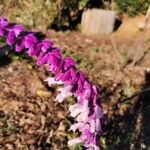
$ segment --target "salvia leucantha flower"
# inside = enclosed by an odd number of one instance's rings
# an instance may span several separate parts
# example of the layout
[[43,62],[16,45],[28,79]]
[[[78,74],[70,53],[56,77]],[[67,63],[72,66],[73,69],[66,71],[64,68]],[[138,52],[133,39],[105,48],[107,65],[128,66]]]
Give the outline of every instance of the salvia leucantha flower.
[[28,55],[37,59],[37,65],[41,66],[45,65],[50,72],[54,75],[54,77],[50,77],[45,80],[50,87],[56,84],[62,86],[58,88],[58,94],[54,100],[60,103],[66,98],[73,95],[76,99],[76,103],[69,107],[70,116],[75,118],[75,123],[71,126],[69,130],[74,132],[78,131],[80,136],[76,138],[69,141],[67,144],[72,145],[80,143],[88,150],[100,150],[99,143],[99,138],[102,130],[101,127],[101,122],[103,115],[101,108],[99,97],[99,92],[96,86],[87,80],[83,73],[76,69],[74,60],[68,57],[63,57],[60,52],[60,49],[53,46],[53,42],[47,39],[39,39],[34,32],[25,31],[22,25],[13,24],[9,24],[6,18],[0,16],[0,37],[5,38],[8,45],[13,46],[17,53],[23,51],[28,54]]

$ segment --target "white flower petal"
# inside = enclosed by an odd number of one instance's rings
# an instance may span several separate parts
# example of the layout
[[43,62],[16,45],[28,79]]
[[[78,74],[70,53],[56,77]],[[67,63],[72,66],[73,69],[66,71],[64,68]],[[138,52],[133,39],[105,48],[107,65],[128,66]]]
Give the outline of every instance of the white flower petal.
[[65,98],[72,96],[74,94],[71,92],[72,86],[68,85],[62,88],[59,88],[58,91],[60,92],[57,96],[55,100],[56,102],[57,100],[60,104]]
[[90,123],[90,130],[93,134],[95,132],[96,128],[96,121],[95,120],[91,120]]
[[85,127],[85,123],[76,123],[72,125],[69,130],[71,130],[75,132],[76,130],[83,127],[84,125]]
[[81,108],[81,112],[77,117],[77,121],[80,122],[87,122],[88,120],[89,111],[88,102],[87,100],[84,100],[84,102]]
[[70,116],[75,117],[81,113],[82,109],[82,105],[81,105],[77,103],[78,104],[71,105],[70,108],[69,106]]
[[93,144],[89,144],[89,148],[88,146],[87,150],[100,150],[99,146]]
[[82,141],[78,138],[76,138],[68,141],[68,145],[70,146],[81,143]]
[[58,84],[59,85],[64,83],[61,81],[56,81],[54,77],[50,77],[45,80],[44,81],[48,82],[48,85],[51,86],[55,84]]

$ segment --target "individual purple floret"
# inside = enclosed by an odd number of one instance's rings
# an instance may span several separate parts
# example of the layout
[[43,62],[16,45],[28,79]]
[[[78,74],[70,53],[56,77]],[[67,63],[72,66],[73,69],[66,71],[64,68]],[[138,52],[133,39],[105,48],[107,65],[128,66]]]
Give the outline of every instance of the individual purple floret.
[[53,43],[47,39],[48,40],[44,40],[42,41],[38,44],[37,45],[35,50],[35,54],[37,57],[47,53],[48,52],[52,50]]
[[26,35],[24,38],[24,44],[26,49],[28,49],[27,52],[29,56],[35,56],[36,52],[36,48],[38,43],[39,43],[38,39],[34,36],[35,35],[31,33],[31,34]]
[[17,39],[17,38],[24,29],[24,27],[20,25],[15,25],[13,26],[8,26],[6,29],[8,33],[7,36],[7,44],[11,46],[14,44],[15,44],[15,43]]
[[[91,131],[86,128],[82,130],[81,133],[82,133],[80,137],[74,139],[69,141],[68,143],[70,146],[81,143],[84,143],[84,145],[87,149],[88,150],[99,150],[100,149],[98,145],[98,138],[99,140],[98,136],[97,136],[90,132]],[[84,124],[82,125],[85,127],[86,127]]]
[[20,52],[25,49],[25,39],[21,37],[18,37],[17,41],[16,42],[15,48],[16,52]]
[[15,48],[16,52],[20,52],[25,51],[28,55],[37,59],[37,65],[41,66],[45,65],[50,72],[54,75],[54,77],[50,77],[45,80],[50,87],[56,84],[60,86],[57,91],[58,91],[58,94],[54,100],[60,103],[65,99],[70,96],[74,96],[77,102],[69,107],[70,116],[75,118],[75,123],[68,129],[74,132],[78,131],[80,134],[80,136],[68,142],[69,145],[72,145],[80,143],[88,150],[99,150],[99,138],[102,131],[101,127],[102,123],[101,122],[103,115],[100,103],[99,96],[99,92],[96,86],[87,80],[84,74],[76,69],[74,60],[68,57],[63,57],[60,52],[60,48],[53,47],[53,42],[47,39],[39,39],[34,32],[28,32],[24,31],[24,27],[20,25],[16,25],[8,24],[7,19],[0,17],[0,37],[6,38],[7,44]]
[[0,37],[5,36],[5,32],[6,32],[5,28],[8,24],[7,19],[3,17],[0,17]]
[[57,48],[53,48],[53,49],[49,54],[49,58],[47,62],[48,66],[48,70],[55,74],[57,74],[60,70],[62,66],[62,57],[60,53],[60,50]]

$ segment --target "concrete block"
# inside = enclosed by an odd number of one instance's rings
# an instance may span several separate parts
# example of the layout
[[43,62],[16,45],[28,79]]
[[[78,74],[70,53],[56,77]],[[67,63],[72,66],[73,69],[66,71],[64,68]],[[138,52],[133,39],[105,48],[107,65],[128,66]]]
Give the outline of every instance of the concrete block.
[[84,12],[83,11],[81,24],[82,28],[82,33],[87,34],[93,35],[96,34],[109,34],[113,32],[115,23],[116,15],[115,11],[106,10],[96,9],[90,9],[88,10]]

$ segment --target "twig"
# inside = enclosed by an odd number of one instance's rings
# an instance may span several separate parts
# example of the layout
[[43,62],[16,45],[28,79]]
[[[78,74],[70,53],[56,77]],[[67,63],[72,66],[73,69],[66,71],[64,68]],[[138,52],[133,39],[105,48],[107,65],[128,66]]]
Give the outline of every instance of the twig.
[[141,62],[149,52],[149,48],[148,50],[144,51],[142,55],[139,59],[134,62],[133,66],[135,66],[141,63]]
[[132,95],[132,96],[125,98],[120,101],[120,103],[122,103],[128,100],[132,99],[137,96],[142,95],[147,92],[150,91],[150,87],[149,87],[145,89],[137,92]]
[[114,104],[111,108],[108,109],[108,111],[113,109],[117,107],[118,104],[122,104],[122,103],[132,99],[137,96],[145,94],[145,93],[150,91],[150,87],[146,88],[140,91],[136,92],[132,95],[129,97],[123,99]]
[[114,39],[113,35],[110,35],[110,40],[115,51],[115,54],[116,52],[118,56],[118,53],[116,43],[114,40]]

